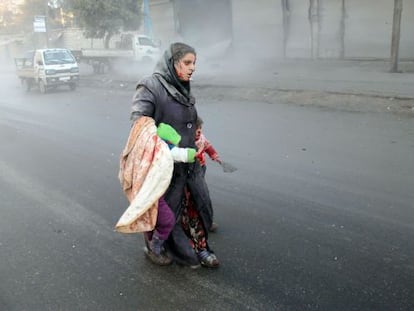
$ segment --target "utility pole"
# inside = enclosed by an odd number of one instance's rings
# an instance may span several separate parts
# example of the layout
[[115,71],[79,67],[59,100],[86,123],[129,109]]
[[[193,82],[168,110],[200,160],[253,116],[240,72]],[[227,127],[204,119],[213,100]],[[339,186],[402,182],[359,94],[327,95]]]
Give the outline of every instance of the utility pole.
[[392,30],[391,51],[391,67],[390,72],[398,72],[399,47],[400,39],[400,30],[402,11],[403,4],[403,0],[394,0],[394,5],[393,26]]
[[143,3],[143,9],[144,27],[144,34],[151,38],[153,37],[153,32],[152,21],[150,13],[149,5],[148,0],[144,0]]
[[45,0],[46,4],[45,2],[45,34],[46,44],[46,48],[50,47],[49,46],[49,41],[48,24],[48,10],[49,12],[48,0]]

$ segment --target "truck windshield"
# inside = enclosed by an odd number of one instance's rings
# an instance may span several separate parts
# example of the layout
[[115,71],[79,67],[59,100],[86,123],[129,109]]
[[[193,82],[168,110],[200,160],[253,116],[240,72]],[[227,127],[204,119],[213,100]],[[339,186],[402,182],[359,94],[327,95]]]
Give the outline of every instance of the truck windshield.
[[46,65],[57,64],[62,64],[75,63],[76,61],[72,54],[69,51],[65,50],[52,50],[48,51],[44,51],[44,57],[45,63]]
[[144,37],[138,37],[139,44],[142,46],[147,46],[156,47],[156,46],[152,40],[148,38]]

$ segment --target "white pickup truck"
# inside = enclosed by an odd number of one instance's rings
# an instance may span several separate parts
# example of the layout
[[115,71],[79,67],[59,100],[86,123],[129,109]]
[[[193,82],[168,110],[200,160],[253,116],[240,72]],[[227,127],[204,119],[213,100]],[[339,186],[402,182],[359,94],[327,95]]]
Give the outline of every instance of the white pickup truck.
[[72,90],[76,89],[79,79],[79,68],[76,60],[72,53],[67,49],[39,49],[27,52],[25,56],[21,58],[15,58],[16,71],[17,75],[26,91],[30,91],[31,87],[37,85],[39,88],[41,93],[45,93],[50,89],[63,85],[67,85]]
[[[95,73],[102,73],[107,69],[113,68],[118,64],[130,64],[134,62],[143,63],[155,63],[160,58],[161,54],[159,44],[155,43],[150,37],[141,34],[131,33],[123,33],[119,35],[111,41],[111,46],[107,48],[98,45],[99,39],[93,40],[85,38],[81,30],[66,30],[63,35],[63,39],[62,46],[71,50],[76,57],[78,61],[86,63],[92,66]],[[95,44],[91,47],[92,40]]]

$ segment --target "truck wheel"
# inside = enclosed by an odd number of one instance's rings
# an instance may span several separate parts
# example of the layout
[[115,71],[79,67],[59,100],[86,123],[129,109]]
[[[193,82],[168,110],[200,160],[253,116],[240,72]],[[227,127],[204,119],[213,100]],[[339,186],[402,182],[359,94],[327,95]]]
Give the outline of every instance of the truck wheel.
[[152,60],[151,57],[145,56],[142,60],[144,64],[150,64]]
[[101,62],[99,65],[99,72],[100,74],[104,74],[105,72],[105,63]]
[[24,90],[24,91],[29,92],[31,88],[31,84],[32,86],[31,80],[27,79],[21,79],[21,83]]
[[94,74],[98,74],[99,72],[99,64],[93,63],[93,66],[92,64]]
[[70,83],[69,86],[70,90],[74,91],[75,89],[76,91],[77,85],[76,83],[75,83]]
[[42,81],[44,80],[40,80],[39,83],[39,88],[41,93],[44,94],[47,92],[47,88],[44,82]]

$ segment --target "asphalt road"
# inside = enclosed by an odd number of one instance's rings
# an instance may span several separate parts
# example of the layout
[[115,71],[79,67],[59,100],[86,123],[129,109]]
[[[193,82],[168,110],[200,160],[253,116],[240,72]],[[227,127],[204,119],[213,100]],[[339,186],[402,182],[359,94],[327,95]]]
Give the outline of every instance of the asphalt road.
[[74,93],[64,88],[42,96],[36,89],[26,95],[11,72],[0,74],[0,280],[0,310],[29,310],[409,310],[414,308],[414,204],[414,167],[413,163],[414,127],[412,118],[380,112],[347,112],[318,107],[231,100],[203,95],[198,101],[198,109],[205,122],[205,133],[225,160],[239,168],[235,173],[225,174],[212,162],[208,162],[207,178],[219,228],[209,239],[221,262],[218,270],[201,269],[193,270],[175,265],[164,267],[154,266],[144,258],[142,237],[138,235],[122,235],[113,231],[113,226],[127,205],[117,178],[119,155],[126,140],[130,124],[128,120],[132,90],[79,87]]

